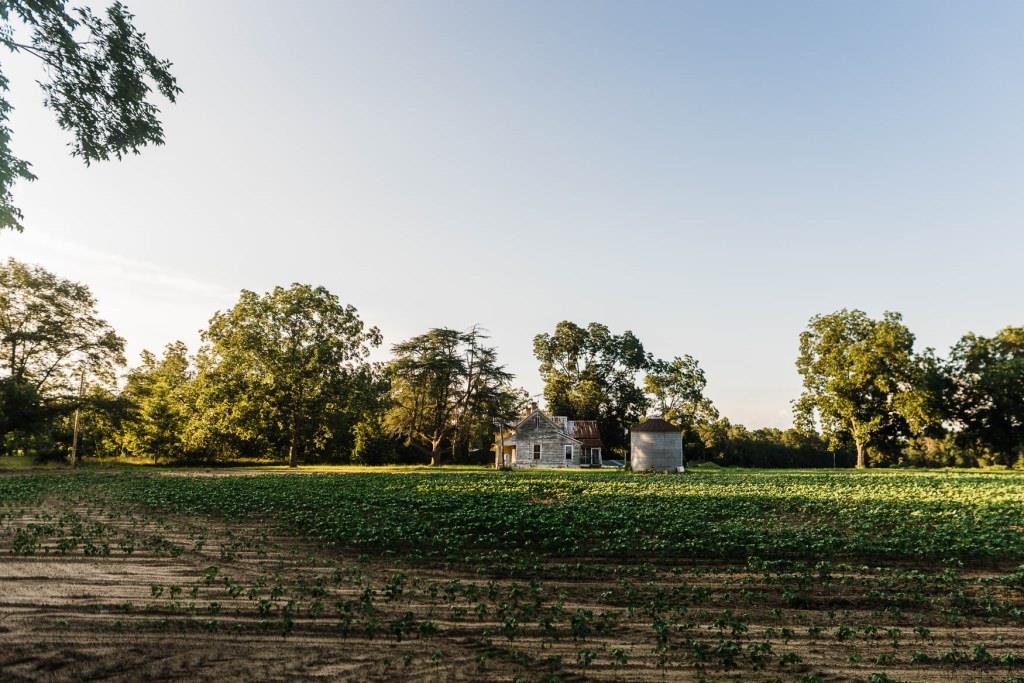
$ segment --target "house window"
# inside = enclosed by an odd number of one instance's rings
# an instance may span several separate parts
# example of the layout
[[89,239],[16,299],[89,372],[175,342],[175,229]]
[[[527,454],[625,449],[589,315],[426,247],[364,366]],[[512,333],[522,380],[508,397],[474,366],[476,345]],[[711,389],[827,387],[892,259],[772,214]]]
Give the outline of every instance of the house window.
[[539,460],[541,456],[541,444],[533,444],[533,460]]
[[566,460],[571,460],[573,457],[574,449],[573,445],[565,445],[565,456]]
[[595,464],[600,462],[601,456],[601,447],[594,447],[590,449],[591,461]]

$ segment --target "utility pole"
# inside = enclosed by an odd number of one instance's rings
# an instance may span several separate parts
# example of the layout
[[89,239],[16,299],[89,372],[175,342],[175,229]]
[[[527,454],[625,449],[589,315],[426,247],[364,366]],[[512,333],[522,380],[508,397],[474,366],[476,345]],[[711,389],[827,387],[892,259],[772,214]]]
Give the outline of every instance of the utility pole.
[[80,410],[83,397],[84,397],[85,379],[85,369],[83,365],[81,372],[78,399],[74,415],[73,428],[73,437],[70,458],[70,463],[73,468],[77,466],[77,450],[79,431]]

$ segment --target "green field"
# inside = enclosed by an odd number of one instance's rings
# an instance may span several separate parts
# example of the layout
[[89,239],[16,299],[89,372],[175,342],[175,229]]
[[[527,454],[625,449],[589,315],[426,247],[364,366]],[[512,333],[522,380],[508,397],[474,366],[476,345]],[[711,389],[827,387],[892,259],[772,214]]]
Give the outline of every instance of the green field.
[[621,472],[497,472],[481,469],[398,468],[383,472],[353,470],[342,473],[264,474],[194,477],[163,469],[160,476],[135,471],[30,474],[0,482],[0,498],[52,491],[91,493],[168,512],[246,518],[256,515],[272,523],[330,545],[386,552],[414,552],[417,556],[457,558],[467,554],[550,557],[599,557],[628,559],[781,559],[878,561],[956,559],[970,563],[1024,561],[1024,474],[972,472],[705,470],[683,476],[633,475]]
[[[583,471],[503,472],[472,468],[324,469],[319,470],[86,467],[76,470],[8,468],[0,478],[0,570],[29,582],[43,575],[80,577],[90,588],[79,601],[54,588],[54,604],[35,605],[52,585],[40,583],[7,623],[25,646],[0,659],[0,678],[36,680],[41,670],[26,669],[39,641],[81,657],[63,673],[71,677],[104,677],[106,670],[87,663],[113,632],[133,643],[123,657],[144,657],[158,645],[191,673],[206,656],[224,663],[205,671],[209,680],[254,677],[310,677],[327,665],[361,680],[588,680],[833,681],[1024,680],[1024,475],[1011,472],[923,471],[763,471],[708,468],[680,476]],[[54,655],[43,648],[38,667],[51,666]],[[161,669],[141,669],[146,676],[174,676]],[[18,596],[16,580],[0,586]],[[238,656],[217,659],[226,647]]]

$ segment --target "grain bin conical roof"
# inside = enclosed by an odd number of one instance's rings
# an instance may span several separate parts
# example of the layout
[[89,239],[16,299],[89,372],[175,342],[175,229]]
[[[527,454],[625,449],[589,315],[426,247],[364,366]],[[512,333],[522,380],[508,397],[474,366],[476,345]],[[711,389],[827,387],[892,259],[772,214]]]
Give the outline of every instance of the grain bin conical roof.
[[632,426],[631,431],[636,432],[678,432],[681,430],[671,423],[659,417],[653,417]]

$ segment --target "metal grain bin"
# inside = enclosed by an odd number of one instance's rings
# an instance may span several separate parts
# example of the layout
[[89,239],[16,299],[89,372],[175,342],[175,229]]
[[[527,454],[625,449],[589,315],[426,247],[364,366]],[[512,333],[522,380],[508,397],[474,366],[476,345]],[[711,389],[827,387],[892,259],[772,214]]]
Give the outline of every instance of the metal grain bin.
[[683,457],[682,434],[680,429],[662,418],[654,417],[632,426],[630,433],[630,447],[631,469],[635,471],[653,471],[670,472],[683,471]]

